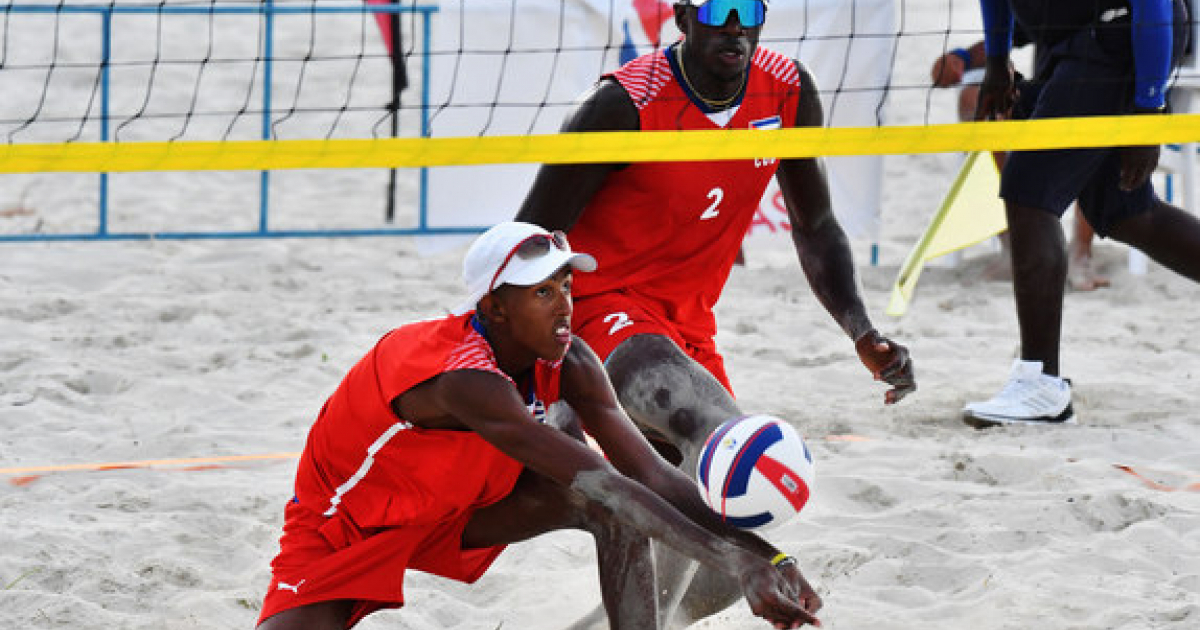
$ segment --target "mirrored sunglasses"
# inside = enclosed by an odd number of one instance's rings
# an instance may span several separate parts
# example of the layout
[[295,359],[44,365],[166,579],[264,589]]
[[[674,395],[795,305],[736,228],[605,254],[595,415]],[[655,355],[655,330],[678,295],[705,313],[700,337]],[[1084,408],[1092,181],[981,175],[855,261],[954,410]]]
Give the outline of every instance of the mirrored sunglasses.
[[544,256],[550,252],[552,246],[563,252],[570,253],[571,249],[565,233],[558,229],[548,234],[535,234],[521,241],[507,254],[502,263],[497,269],[489,285],[488,293],[496,288],[495,285],[500,275],[510,262],[514,256],[522,260],[533,260]]
[[717,27],[724,26],[730,18],[730,14],[736,11],[740,25],[745,28],[752,28],[761,26],[764,22],[766,9],[763,0],[710,0],[697,8],[697,19],[704,25]]

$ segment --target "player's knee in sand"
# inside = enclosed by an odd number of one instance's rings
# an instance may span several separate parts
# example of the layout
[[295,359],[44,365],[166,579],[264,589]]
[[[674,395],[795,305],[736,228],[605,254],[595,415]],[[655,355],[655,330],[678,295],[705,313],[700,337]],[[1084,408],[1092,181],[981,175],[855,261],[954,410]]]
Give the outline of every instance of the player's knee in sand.
[[626,413],[656,440],[664,441],[678,451],[672,461],[694,477],[696,461],[706,438],[722,423],[731,418],[743,415],[732,396],[711,373],[684,353],[672,340],[664,336],[647,334],[631,337],[615,349],[606,362],[606,369]]
[[[670,339],[664,336],[647,334],[631,337],[615,349],[606,362],[606,368],[626,413],[650,435],[658,448],[690,477],[695,479],[697,462],[706,439],[726,420],[744,415],[729,391],[700,364],[688,356]],[[657,544],[656,563],[659,579],[659,604],[664,628],[682,628],[728,607],[741,598],[737,582],[715,572],[696,572],[697,563]],[[604,618],[595,611],[571,627],[576,630],[604,627]]]

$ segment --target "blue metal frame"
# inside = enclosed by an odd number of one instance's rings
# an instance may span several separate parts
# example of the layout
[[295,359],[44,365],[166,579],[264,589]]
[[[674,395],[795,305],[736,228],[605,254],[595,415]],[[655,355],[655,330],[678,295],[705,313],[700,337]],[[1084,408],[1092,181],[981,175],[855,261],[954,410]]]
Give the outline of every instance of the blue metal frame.
[[[17,4],[8,6],[6,10],[12,13],[66,13],[99,15],[101,19],[102,43],[100,66],[101,98],[100,141],[110,141],[110,79],[112,20],[114,14],[241,14],[262,16],[264,29],[263,100],[262,139],[269,140],[271,135],[272,57],[274,50],[274,17],[281,14],[330,13],[419,13],[422,23],[421,137],[430,136],[429,113],[431,19],[438,7],[429,5],[368,4],[363,2],[341,5],[278,6],[273,0],[264,0],[257,4],[190,6],[162,5],[96,5],[78,4],[44,5]],[[108,225],[108,201],[109,173],[99,173],[98,218],[96,231],[91,233],[30,234],[0,235],[0,241],[157,240],[276,238],[462,234],[474,234],[483,230],[485,226],[430,227],[428,220],[428,168],[420,168],[419,173],[418,225],[414,228],[386,228],[315,230],[271,230],[269,226],[269,170],[260,174],[259,229],[252,231],[131,232],[110,232]]]

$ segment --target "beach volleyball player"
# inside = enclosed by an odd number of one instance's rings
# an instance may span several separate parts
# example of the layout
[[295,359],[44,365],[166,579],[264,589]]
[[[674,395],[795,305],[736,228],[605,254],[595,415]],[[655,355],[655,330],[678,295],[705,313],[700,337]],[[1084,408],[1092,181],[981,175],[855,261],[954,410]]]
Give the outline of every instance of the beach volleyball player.
[[[848,240],[833,213],[822,163],[817,159],[545,165],[541,169],[516,218],[568,233],[577,245],[596,256],[600,270],[577,279],[575,320],[578,333],[603,358],[622,405],[662,452],[691,472],[706,436],[728,419],[746,414],[736,404],[714,337],[717,329],[713,311],[770,178],[777,179],[786,204],[797,254],[812,291],[853,343],[857,354],[875,378],[892,385],[883,398],[893,404],[916,388],[908,350],[877,332],[861,299]],[[670,46],[635,59],[600,80],[564,123],[563,132],[752,129],[767,133],[783,127],[823,126],[823,111],[813,79],[801,63],[757,45],[769,9],[763,0],[676,0],[673,19],[684,37]],[[737,590],[733,584],[697,587],[685,600],[682,623],[719,610]],[[781,376],[781,386],[795,383]]]
[[[621,409],[597,356],[571,332],[573,271],[591,271],[597,264],[591,255],[572,252],[564,235],[513,221],[496,226],[477,239],[465,257],[463,275],[471,294],[456,314],[402,326],[388,333],[352,368],[322,408],[311,430],[297,469],[294,498],[286,503],[284,531],[260,617],[260,630],[349,628],[373,611],[403,605],[403,574],[410,568],[466,582],[477,580],[507,544],[556,529],[573,528],[590,531],[596,539],[602,598],[614,628],[659,628],[651,538],[662,540],[681,553],[735,579],[753,612],[780,629],[814,622],[821,603],[791,558],[755,535],[725,524],[705,505],[690,480],[658,455]],[[579,425],[551,427],[546,407],[558,401],[570,405],[579,421],[606,454],[599,454],[583,442]]]

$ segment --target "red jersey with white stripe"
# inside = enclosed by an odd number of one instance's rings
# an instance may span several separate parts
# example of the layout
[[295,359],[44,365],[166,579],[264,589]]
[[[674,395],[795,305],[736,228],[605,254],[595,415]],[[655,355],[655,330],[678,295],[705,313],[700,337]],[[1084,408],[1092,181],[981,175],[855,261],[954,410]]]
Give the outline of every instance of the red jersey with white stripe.
[[[764,192],[778,165],[774,158],[745,160],[635,163],[611,174],[569,233],[574,249],[591,253],[599,262],[596,272],[575,276],[573,292],[577,299],[618,290],[632,293],[659,304],[662,314],[675,323],[685,338],[710,339],[717,332],[712,310],[719,297]],[[638,110],[641,131],[743,129],[768,130],[795,126],[800,90],[799,72],[793,59],[760,47],[753,55],[743,99],[730,120],[718,125],[685,90],[672,47],[636,58],[611,75],[628,93]]]
[[[445,470],[450,460],[441,453],[443,445],[460,440],[483,440],[471,431],[429,430],[415,427],[396,415],[390,403],[411,388],[442,373],[468,368],[495,373],[512,382],[498,367],[490,345],[472,324],[470,314],[407,324],[388,333],[350,371],[326,403],[309,434],[296,477],[296,496],[301,504],[328,517],[343,517],[358,528],[392,527],[411,522],[437,522],[489,504],[507,495],[523,466],[492,447],[499,462],[491,475],[477,475],[475,470]],[[537,361],[533,382],[523,395],[531,411],[530,422],[544,420],[545,407],[558,399],[561,362]]]
[[[272,578],[260,614],[260,622],[284,610],[324,601],[347,600],[354,602],[347,628],[374,610],[402,605],[405,570],[415,569],[466,582],[477,580],[504,548],[462,549],[462,532],[475,510],[498,501],[510,493],[524,467],[472,431],[419,429],[395,415],[390,404],[396,397],[428,379],[453,370],[476,369],[503,375],[489,345],[468,314],[406,325],[390,332],[354,366],[325,405],[311,431],[297,471],[295,498],[287,504],[280,552],[272,562]],[[545,406],[558,399],[561,362],[538,362],[525,397],[533,422],[545,419]]]

